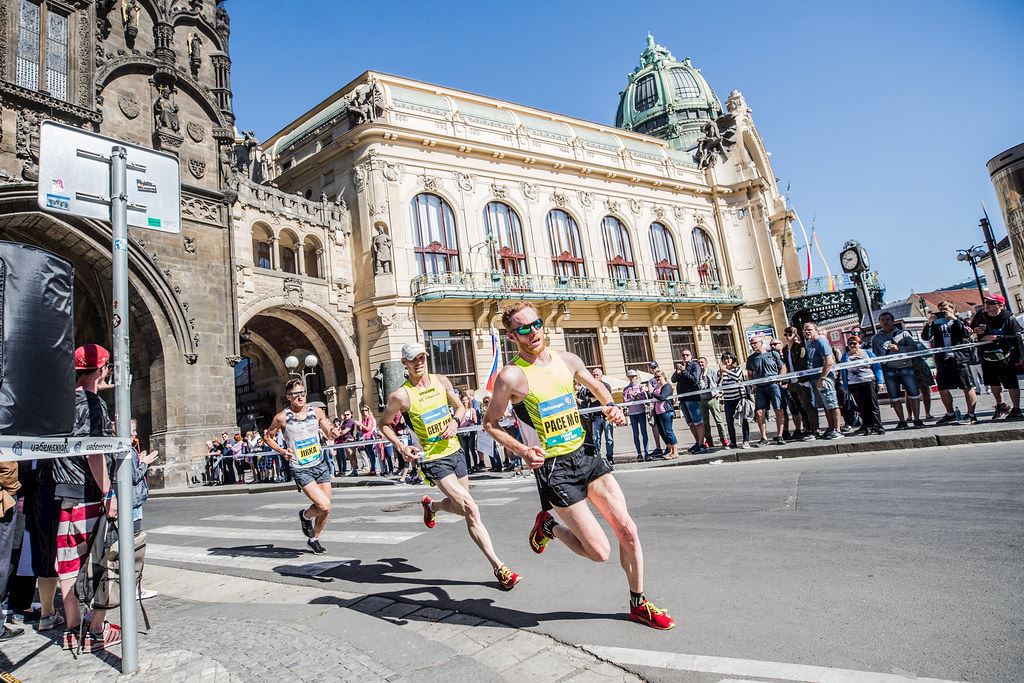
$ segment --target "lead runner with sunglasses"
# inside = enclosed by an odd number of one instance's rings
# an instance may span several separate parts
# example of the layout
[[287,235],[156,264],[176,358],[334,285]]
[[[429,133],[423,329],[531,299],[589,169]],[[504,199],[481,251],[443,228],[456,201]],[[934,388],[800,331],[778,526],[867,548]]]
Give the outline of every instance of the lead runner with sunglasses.
[[[629,619],[662,631],[674,627],[674,619],[645,598],[643,582],[643,555],[635,523],[628,513],[625,498],[605,459],[587,454],[584,449],[585,439],[574,391],[574,379],[588,389],[605,407],[602,412],[608,422],[622,427],[626,421],[621,409],[613,404],[609,389],[594,378],[577,355],[546,348],[543,323],[532,303],[519,302],[504,310],[501,320],[508,336],[517,346],[518,355],[498,373],[490,405],[483,419],[484,430],[508,450],[521,456],[535,472],[543,510],[538,514],[529,538],[533,552],[542,553],[551,539],[558,539],[577,555],[602,563],[610,556],[610,542],[587,503],[592,503],[613,528],[619,544],[620,563],[626,573],[631,597]],[[519,419],[522,444],[498,425],[510,400]],[[546,511],[554,507],[559,523]]]

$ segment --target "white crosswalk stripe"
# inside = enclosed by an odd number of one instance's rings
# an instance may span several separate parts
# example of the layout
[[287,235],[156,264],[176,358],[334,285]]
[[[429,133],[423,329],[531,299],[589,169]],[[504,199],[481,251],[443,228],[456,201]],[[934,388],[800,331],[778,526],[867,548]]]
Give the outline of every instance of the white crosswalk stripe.
[[[148,530],[148,534],[195,537],[207,539],[246,539],[295,541],[298,534],[297,530],[292,530],[257,528],[248,529],[176,525],[169,525]],[[328,530],[321,537],[321,542],[340,543],[376,544],[395,545],[419,536],[422,532],[386,531],[388,532]]]
[[[356,509],[369,506],[379,506],[394,505],[404,501],[392,499],[381,500],[375,499],[369,499],[348,502],[343,499],[337,498],[332,501],[332,510],[345,509]],[[294,503],[276,503],[259,506],[259,510],[294,510],[303,509],[302,500],[297,499]],[[515,501],[518,497],[508,497],[482,498],[476,501],[478,505],[485,506],[503,505]],[[432,497],[439,501],[443,496],[435,490]],[[408,499],[418,503],[422,493],[418,496],[413,496]]]
[[146,560],[152,560],[178,562],[212,566],[224,568],[274,571],[283,574],[306,576],[314,576],[349,562],[353,559],[324,555],[314,555],[306,551],[248,549],[242,550],[222,550],[146,543]]
[[[388,524],[417,523],[422,524],[422,515],[411,515],[385,514],[379,515],[340,517],[332,515],[329,519],[328,528],[332,525],[344,524],[344,525],[365,523],[370,524]],[[268,523],[277,524],[294,524],[298,528],[297,515],[279,516],[241,515],[216,515],[202,518],[199,521],[209,522],[255,523],[260,524]],[[448,523],[461,522],[462,518],[454,515],[440,514],[435,521],[439,523]]]

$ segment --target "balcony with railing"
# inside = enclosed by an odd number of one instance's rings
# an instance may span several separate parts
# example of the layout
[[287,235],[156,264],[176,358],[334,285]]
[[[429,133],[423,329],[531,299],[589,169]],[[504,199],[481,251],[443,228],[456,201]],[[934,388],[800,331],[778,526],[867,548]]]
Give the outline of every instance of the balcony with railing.
[[[788,283],[787,288],[787,296],[791,298],[833,291],[838,291],[856,288],[851,275],[843,273],[830,276],[824,276]],[[884,286],[876,271],[867,271],[862,275],[869,290],[884,290]]]
[[601,278],[569,275],[525,274],[510,275],[500,272],[481,273],[463,272],[448,272],[421,275],[414,278],[411,283],[412,293],[418,303],[446,299],[525,299],[529,300],[643,302],[740,304],[744,302],[741,286],[666,280],[644,280]]

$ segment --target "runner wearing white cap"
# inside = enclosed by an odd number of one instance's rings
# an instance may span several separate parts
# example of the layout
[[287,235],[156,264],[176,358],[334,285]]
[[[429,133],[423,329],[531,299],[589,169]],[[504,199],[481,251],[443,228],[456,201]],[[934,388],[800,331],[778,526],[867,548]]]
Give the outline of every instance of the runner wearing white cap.
[[515,587],[521,577],[509,569],[495,554],[489,535],[482,521],[479,509],[470,493],[466,460],[456,433],[464,408],[449,379],[443,375],[427,373],[427,351],[422,344],[411,342],[403,345],[401,361],[408,373],[408,381],[389,395],[385,412],[379,421],[381,434],[389,440],[406,461],[414,462],[419,459],[417,451],[399,439],[391,424],[400,413],[419,442],[423,452],[422,475],[427,483],[436,486],[446,497],[438,503],[425,495],[422,500],[424,524],[433,529],[437,512],[450,512],[464,517],[471,537],[490,563],[501,588],[507,591]]

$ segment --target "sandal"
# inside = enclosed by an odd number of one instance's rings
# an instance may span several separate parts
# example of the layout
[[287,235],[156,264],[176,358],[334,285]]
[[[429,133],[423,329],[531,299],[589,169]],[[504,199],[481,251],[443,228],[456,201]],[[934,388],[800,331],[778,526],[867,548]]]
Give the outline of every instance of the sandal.
[[89,653],[103,650],[121,643],[122,639],[120,626],[116,624],[112,624],[108,622],[104,622],[104,628],[102,634],[95,634],[90,631],[87,632],[83,640],[81,652],[85,653]]

